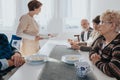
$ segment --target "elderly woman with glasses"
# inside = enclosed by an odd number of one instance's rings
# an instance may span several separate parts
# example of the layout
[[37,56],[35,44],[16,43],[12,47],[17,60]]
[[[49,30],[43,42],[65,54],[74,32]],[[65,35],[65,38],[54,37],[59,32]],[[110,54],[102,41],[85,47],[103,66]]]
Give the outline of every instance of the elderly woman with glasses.
[[108,10],[102,14],[100,18],[101,21],[99,27],[99,33],[102,35],[100,36],[94,41],[94,45],[92,46],[92,50],[90,52],[90,57],[89,55],[91,62],[92,60],[93,64],[95,64],[101,71],[109,76],[117,78],[119,80],[120,80],[120,32],[119,34],[120,28],[120,13],[117,11],[112,11]]

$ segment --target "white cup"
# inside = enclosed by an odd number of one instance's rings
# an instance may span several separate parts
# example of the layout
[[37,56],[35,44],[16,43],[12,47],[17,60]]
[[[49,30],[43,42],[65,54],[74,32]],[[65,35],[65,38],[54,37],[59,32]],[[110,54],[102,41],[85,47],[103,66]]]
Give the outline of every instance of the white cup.
[[85,78],[90,71],[90,66],[87,62],[83,61],[79,61],[81,62],[75,62],[74,64],[75,66],[76,74],[78,77]]

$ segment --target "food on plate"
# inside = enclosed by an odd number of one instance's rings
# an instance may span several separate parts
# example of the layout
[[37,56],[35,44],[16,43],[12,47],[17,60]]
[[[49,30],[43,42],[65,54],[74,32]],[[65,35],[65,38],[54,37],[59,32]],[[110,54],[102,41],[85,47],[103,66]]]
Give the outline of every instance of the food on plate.
[[28,59],[31,61],[43,61],[44,59],[44,57],[40,56],[32,56]]
[[68,61],[78,61],[79,59],[79,57],[75,56],[67,56],[66,59]]

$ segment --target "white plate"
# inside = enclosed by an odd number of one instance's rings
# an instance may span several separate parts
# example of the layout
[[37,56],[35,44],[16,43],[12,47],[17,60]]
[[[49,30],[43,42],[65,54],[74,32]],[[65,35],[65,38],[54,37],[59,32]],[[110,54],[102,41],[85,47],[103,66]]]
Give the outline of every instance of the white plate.
[[26,62],[30,64],[37,64],[41,63],[46,62],[48,57],[45,55],[40,55],[36,54],[38,55],[33,55],[29,56],[26,58]]
[[74,63],[79,61],[80,57],[80,55],[66,55],[62,56],[61,60],[66,63],[70,64],[74,64]]

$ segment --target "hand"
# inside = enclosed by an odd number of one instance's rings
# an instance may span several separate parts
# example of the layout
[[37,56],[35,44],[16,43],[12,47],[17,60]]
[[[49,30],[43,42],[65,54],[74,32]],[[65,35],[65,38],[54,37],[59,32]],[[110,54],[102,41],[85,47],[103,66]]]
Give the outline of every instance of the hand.
[[9,67],[14,65],[14,62],[11,60],[7,60],[8,62]]
[[73,44],[77,45],[81,42],[78,41],[74,41]]
[[80,43],[77,41],[73,41],[69,43],[72,45],[78,45]]
[[68,39],[68,42],[72,42],[73,40],[72,39]]
[[72,45],[71,44],[71,48],[73,48],[75,50],[79,50],[80,48],[80,46],[76,44]]
[[75,41],[71,39],[68,39],[68,43],[69,41],[70,45],[74,45],[78,44],[78,41]]
[[47,35],[50,37],[56,37],[54,35],[50,34]]
[[94,65],[98,60],[99,62],[101,58],[100,55],[99,56],[96,52],[95,54],[92,54],[90,58]]
[[87,43],[85,42],[79,42],[78,45],[81,46],[87,46]]
[[25,62],[24,58],[18,53],[15,53],[11,58],[12,62],[13,60],[14,66],[18,67],[24,64]]
[[69,45],[73,45],[74,41],[72,39],[68,39],[68,42],[71,44]]
[[42,37],[38,36],[36,36],[35,38],[36,42],[38,40],[44,39]]

